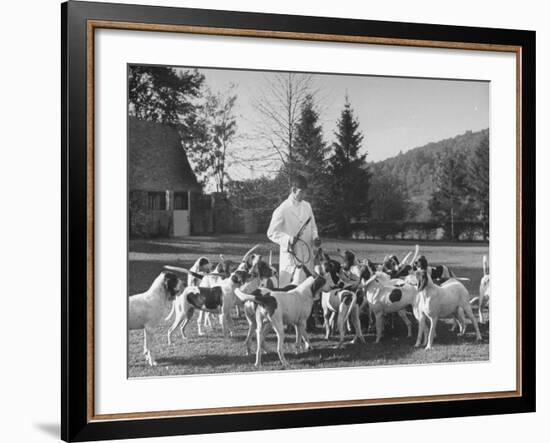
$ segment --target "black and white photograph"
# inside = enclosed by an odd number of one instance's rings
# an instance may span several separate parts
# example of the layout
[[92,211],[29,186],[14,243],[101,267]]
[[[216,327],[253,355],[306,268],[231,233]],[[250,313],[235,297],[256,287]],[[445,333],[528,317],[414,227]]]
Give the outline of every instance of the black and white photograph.
[[490,85],[488,81],[212,68],[131,64],[127,66],[128,314],[127,376],[131,378],[285,370],[312,370],[345,367],[445,364],[490,360],[489,208]]

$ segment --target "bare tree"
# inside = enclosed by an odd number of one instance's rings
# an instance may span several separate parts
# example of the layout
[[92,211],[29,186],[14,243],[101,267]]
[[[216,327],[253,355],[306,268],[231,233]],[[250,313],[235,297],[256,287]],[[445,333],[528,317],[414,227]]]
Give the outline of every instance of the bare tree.
[[247,144],[241,157],[233,159],[243,164],[248,164],[249,168],[261,173],[272,174],[282,172],[286,174],[292,174],[296,160],[294,150],[297,126],[300,119],[302,105],[306,97],[314,95],[312,76],[307,74],[287,73],[279,73],[266,76],[257,96],[253,101],[253,105],[257,113],[258,119],[252,122],[256,131]]

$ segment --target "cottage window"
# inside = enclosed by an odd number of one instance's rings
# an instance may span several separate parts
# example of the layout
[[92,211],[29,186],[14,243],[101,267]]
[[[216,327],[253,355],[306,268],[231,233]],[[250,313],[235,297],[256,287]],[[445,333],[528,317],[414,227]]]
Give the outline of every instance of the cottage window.
[[148,209],[151,210],[166,210],[166,196],[164,192],[149,192],[148,195]]
[[187,192],[175,192],[174,195],[174,210],[188,210],[188,196]]

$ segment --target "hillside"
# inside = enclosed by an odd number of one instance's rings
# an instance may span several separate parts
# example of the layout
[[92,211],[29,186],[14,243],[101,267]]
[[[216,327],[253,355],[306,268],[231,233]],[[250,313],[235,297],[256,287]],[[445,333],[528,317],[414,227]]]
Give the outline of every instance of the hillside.
[[439,154],[448,149],[464,151],[468,157],[472,154],[483,138],[488,136],[488,128],[477,132],[468,131],[462,135],[414,148],[406,152],[379,162],[373,162],[369,164],[374,174],[381,172],[398,178],[407,187],[411,201],[417,204],[417,210],[416,221],[428,220],[430,216],[427,203],[434,189],[432,178],[435,170],[435,163]]

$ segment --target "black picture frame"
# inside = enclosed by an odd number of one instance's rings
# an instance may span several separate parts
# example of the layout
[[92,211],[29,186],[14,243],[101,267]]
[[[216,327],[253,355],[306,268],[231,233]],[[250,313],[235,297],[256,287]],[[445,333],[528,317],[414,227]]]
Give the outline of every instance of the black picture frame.
[[[535,412],[535,138],[535,31],[498,29],[283,15],[70,1],[61,5],[62,139],[62,245],[62,308],[61,438],[66,441],[82,441],[284,428],[303,427],[419,419]],[[87,155],[89,143],[88,128],[90,115],[87,58],[88,24],[90,20],[163,25],[179,25],[273,32],[394,39],[421,42],[440,42],[442,47],[452,47],[455,42],[488,45],[505,45],[517,47],[521,57],[520,76],[521,117],[519,122],[520,136],[518,147],[521,180],[517,195],[521,206],[518,267],[520,292],[530,296],[521,298],[518,321],[521,326],[519,346],[521,371],[519,377],[521,388],[519,395],[462,400],[448,399],[377,405],[200,415],[96,420],[90,412],[90,336],[93,332],[88,295],[93,289],[93,228],[93,213],[90,209],[89,190],[93,183],[93,170]]]

